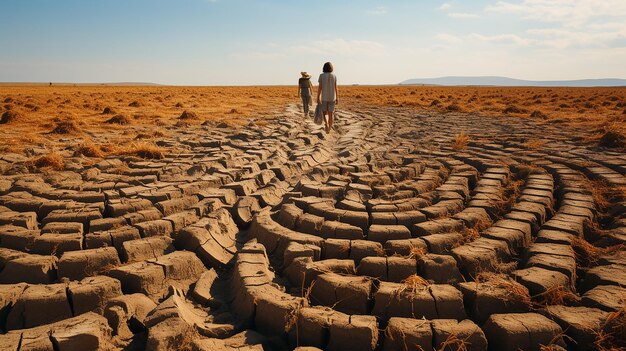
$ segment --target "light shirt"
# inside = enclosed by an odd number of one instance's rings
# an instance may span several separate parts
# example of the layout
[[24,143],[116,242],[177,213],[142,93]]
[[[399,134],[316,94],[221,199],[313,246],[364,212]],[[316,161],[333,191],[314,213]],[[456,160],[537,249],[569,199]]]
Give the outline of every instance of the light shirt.
[[322,90],[321,97],[321,101],[330,102],[334,102],[336,99],[336,93],[335,89],[336,81],[336,76],[332,73],[328,72],[326,73],[322,73],[319,77],[318,82]]

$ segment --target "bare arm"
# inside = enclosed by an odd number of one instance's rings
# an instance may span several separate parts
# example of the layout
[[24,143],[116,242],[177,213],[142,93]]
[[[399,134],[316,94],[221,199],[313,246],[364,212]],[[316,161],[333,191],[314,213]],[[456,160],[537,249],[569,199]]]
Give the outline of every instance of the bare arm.
[[322,89],[322,85],[321,82],[319,82],[317,92],[317,102],[318,104],[321,103],[320,98],[321,93]]
[[338,97],[337,82],[335,78],[334,86],[336,99],[335,97],[335,104],[338,104]]
[[313,86],[310,80],[309,79],[309,83],[310,95],[314,94],[313,93]]

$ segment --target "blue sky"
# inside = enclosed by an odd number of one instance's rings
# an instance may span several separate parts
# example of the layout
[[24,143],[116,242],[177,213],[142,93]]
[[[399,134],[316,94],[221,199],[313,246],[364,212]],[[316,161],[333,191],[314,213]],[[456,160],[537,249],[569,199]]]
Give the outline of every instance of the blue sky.
[[451,75],[500,75],[526,79],[626,78],[626,0],[479,0],[475,1],[391,0],[335,1],[251,0],[0,0],[0,81],[109,82],[133,81],[185,85],[225,85],[292,84],[303,69],[317,75],[325,61],[333,61],[341,84],[388,84],[411,78],[424,78]]

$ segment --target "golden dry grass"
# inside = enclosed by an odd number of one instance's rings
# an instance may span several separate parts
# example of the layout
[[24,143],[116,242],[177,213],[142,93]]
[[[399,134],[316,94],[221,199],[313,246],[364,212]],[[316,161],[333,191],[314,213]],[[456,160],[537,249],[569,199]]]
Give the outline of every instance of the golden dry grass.
[[510,276],[503,274],[491,272],[479,272],[475,278],[475,282],[485,286],[503,289],[509,292],[507,298],[512,301],[520,302],[526,306],[531,307],[531,297],[527,288],[522,285],[511,278]]
[[83,156],[90,157],[101,158],[105,155],[102,149],[99,145],[94,144],[90,139],[86,139],[82,144],[80,144],[76,150],[76,153]]
[[[207,121],[227,121],[231,127],[238,128],[247,124],[250,118],[259,119],[282,112],[287,103],[296,103],[295,93],[286,87],[195,87],[115,86],[49,86],[26,85],[14,86],[0,85],[0,116],[4,115],[7,122],[0,134],[0,152],[22,152],[33,144],[21,137],[26,134],[42,138],[48,148],[60,147],[59,141],[72,137],[82,138],[87,135],[100,134],[113,135],[113,139],[108,141],[116,145],[124,145],[136,139],[150,139],[165,135],[161,130],[152,134],[155,127],[170,127],[181,121],[195,126]],[[105,155],[115,153],[104,151]]]
[[65,168],[65,163],[62,157],[56,152],[51,152],[51,153],[38,157],[31,159],[27,162],[27,166],[33,166],[39,169],[50,169],[60,171]]
[[625,201],[626,199],[626,186],[612,186],[604,181],[600,180],[585,180],[586,185],[585,188],[591,191],[594,201],[598,207],[600,211],[605,211],[611,206],[615,203]]
[[618,245],[606,247],[599,247],[595,246],[582,238],[577,237],[572,240],[572,246],[574,250],[576,257],[577,264],[580,266],[587,267],[596,266],[600,258],[607,255],[620,251],[624,249],[624,245]]
[[[293,86],[225,87],[122,86],[82,86],[0,85],[0,112],[12,120],[2,128],[9,132],[0,134],[0,145],[11,145],[2,151],[21,152],[28,143],[17,140],[18,136],[28,133],[44,136],[48,146],[54,146],[55,141],[68,135],[80,135],[122,130],[131,127],[145,130],[149,128],[200,124],[206,121],[226,121],[233,128],[245,126],[252,117],[258,125],[264,125],[263,118],[281,113],[285,105],[300,103]],[[339,88],[340,98],[339,109],[373,106],[400,107],[428,113],[467,113],[493,117],[526,118],[578,127],[587,131],[581,137],[590,143],[620,148],[626,134],[626,88],[525,88],[479,87],[377,86],[343,86]],[[135,139],[137,133],[120,136],[114,143],[123,144]],[[118,123],[110,118],[116,115],[125,116],[129,125],[109,124],[104,122]],[[538,141],[530,141],[527,146],[531,148],[540,146]],[[465,145],[460,138],[459,149]],[[62,134],[48,134],[53,130]]]
[[550,305],[569,305],[567,306],[577,305],[580,301],[580,297],[567,288],[561,285],[558,285],[540,294],[532,297],[536,300],[536,307],[541,308]]
[[452,148],[457,151],[458,151],[462,150],[466,148],[470,140],[469,136],[464,132],[461,132],[455,136],[455,138],[453,141]]
[[402,290],[400,292],[406,291],[411,292],[413,292],[418,291],[423,289],[429,285],[429,282],[422,277],[418,275],[411,275],[402,281],[403,287],[399,290]]
[[411,246],[410,250],[409,251],[409,258],[419,258],[425,256],[428,252],[425,248],[421,247],[419,247]]
[[118,155],[131,156],[136,156],[141,158],[150,159],[164,159],[165,155],[164,151],[158,146],[154,144],[145,142],[131,142],[128,146],[119,148],[114,152]]

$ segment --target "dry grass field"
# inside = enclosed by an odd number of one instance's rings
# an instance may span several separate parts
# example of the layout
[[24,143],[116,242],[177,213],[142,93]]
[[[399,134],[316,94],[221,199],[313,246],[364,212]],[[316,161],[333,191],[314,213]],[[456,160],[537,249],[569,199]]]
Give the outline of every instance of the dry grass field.
[[[127,145],[131,142],[146,142],[167,134],[168,129],[203,123],[214,124],[225,122],[233,127],[243,126],[251,119],[259,119],[281,112],[285,105],[298,102],[295,86],[241,87],[102,86],[0,86],[0,129],[0,152],[23,152],[31,146],[53,146],[59,140],[70,136],[89,145],[91,134],[109,131],[111,136],[106,144],[98,145],[101,150],[84,150],[95,155],[120,152],[120,145]],[[584,141],[602,146],[622,148],[626,147],[626,88],[534,88],[466,87],[378,86],[344,86],[340,88],[340,107],[381,106],[398,107],[434,113],[458,112],[493,117],[510,116],[540,120],[544,123],[569,125],[587,128],[589,132]],[[127,130],[126,125],[134,125],[133,132]]]
[[95,155],[120,152],[132,142],[150,143],[152,139],[167,135],[167,129],[183,127],[190,124],[216,124],[224,121],[233,127],[242,126],[252,117],[258,118],[281,111],[286,103],[294,99],[295,93],[285,88],[263,87],[174,87],[134,86],[130,87],[96,86],[14,86],[1,86],[0,99],[2,103],[0,126],[2,130],[0,152],[22,152],[33,146],[54,146],[60,140],[71,138],[89,145],[94,134],[109,134],[108,143],[97,145],[101,150],[84,150]]
[[359,101],[363,104],[372,104],[380,106],[391,106],[411,108],[441,113],[450,112],[458,112],[497,117],[505,115],[523,118],[541,119],[546,122],[588,128],[589,134],[585,136],[587,141],[610,147],[626,147],[626,88],[555,88],[513,87],[433,87],[411,86],[386,86],[384,87],[347,87],[342,89],[342,95],[346,95],[350,103]]

